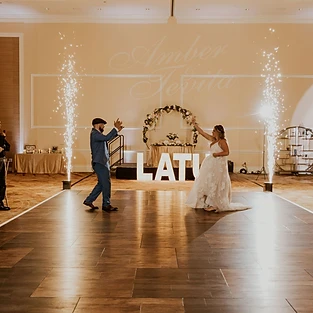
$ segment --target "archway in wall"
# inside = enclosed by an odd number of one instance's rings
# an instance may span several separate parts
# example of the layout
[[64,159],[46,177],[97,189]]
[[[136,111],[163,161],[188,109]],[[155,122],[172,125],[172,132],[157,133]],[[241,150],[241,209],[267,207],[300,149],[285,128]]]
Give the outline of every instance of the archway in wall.
[[291,126],[304,126],[304,127],[313,129],[313,84],[305,93],[301,99],[300,100],[295,110],[291,120]]

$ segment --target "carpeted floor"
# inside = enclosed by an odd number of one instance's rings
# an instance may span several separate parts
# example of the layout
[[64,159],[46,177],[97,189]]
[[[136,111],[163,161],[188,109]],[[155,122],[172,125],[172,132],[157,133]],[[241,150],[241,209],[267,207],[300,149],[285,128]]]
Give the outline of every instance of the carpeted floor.
[[[6,221],[16,216],[54,195],[62,191],[63,186],[62,181],[67,179],[65,175],[31,175],[9,174],[7,180],[7,197],[8,203],[11,208],[11,211],[0,211],[0,225]],[[284,175],[274,177],[273,186],[273,192],[301,206],[313,211],[313,175],[290,176]],[[174,182],[164,181],[158,182],[154,181],[148,182],[143,182],[131,180],[119,180],[112,177],[112,193],[115,190],[134,189],[139,190],[182,190],[188,192],[191,188],[193,181],[179,182]],[[264,176],[260,176],[248,174],[231,174],[232,186],[232,191],[258,191],[263,192]],[[74,190],[91,190],[96,182],[96,178],[94,174],[85,179],[83,179],[91,173],[73,173],[71,179],[72,183],[78,182],[71,188]]]

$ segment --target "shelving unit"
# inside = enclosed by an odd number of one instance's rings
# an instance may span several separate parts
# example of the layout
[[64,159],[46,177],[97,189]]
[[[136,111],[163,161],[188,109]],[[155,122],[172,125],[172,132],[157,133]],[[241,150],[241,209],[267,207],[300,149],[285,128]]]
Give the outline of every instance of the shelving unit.
[[301,126],[292,126],[281,130],[277,139],[277,144],[279,151],[278,156],[276,162],[276,173],[280,174],[287,173],[295,174],[296,175],[302,173],[313,174],[313,133],[312,129]]

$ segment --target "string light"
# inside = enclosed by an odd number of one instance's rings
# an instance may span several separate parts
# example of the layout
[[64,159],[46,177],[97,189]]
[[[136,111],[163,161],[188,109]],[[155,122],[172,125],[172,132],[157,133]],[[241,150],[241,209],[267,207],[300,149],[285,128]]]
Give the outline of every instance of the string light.
[[[265,59],[264,64],[265,64],[261,75],[264,79],[263,97],[261,103],[261,116],[262,116],[265,128],[265,132],[267,156],[267,163],[269,182],[272,183],[275,167],[275,163],[277,148],[276,140],[279,130],[279,121],[280,113],[284,111],[284,100],[281,91],[281,75],[279,65],[279,61],[276,56],[280,48],[276,47],[273,52],[269,52],[263,51],[262,55]],[[269,31],[274,34],[274,29],[270,28]]]

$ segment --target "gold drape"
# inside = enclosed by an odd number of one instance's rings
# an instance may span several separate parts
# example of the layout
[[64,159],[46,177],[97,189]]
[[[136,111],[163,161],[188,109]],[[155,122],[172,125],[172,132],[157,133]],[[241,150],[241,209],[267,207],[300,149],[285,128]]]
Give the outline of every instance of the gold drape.
[[45,154],[16,154],[14,160],[14,167],[16,172],[19,173],[44,174],[51,174],[66,173],[64,156],[61,154]]

